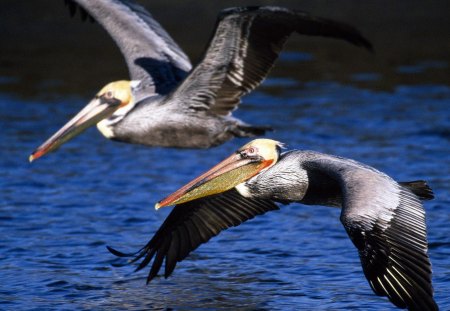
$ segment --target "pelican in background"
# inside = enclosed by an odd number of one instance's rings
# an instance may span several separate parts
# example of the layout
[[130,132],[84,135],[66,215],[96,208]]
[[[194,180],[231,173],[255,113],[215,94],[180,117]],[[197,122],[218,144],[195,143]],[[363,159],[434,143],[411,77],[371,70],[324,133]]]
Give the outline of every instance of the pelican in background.
[[296,150],[280,153],[281,143],[268,139],[256,139],[241,148],[213,168],[156,204],[157,209],[165,206],[176,205],[148,244],[135,254],[125,254],[109,248],[112,253],[119,256],[135,256],[131,263],[143,258],[136,270],[142,269],[153,260],[147,283],[155,277],[165,260],[164,277],[168,277],[173,271],[177,262],[181,261],[200,245],[227,228],[238,225],[256,216],[278,208],[275,202],[288,203],[297,202],[309,205],[322,205],[341,208],[340,220],[359,253],[363,271],[372,289],[377,295],[386,296],[397,307],[413,310],[439,310],[434,300],[431,278],[431,266],[428,251],[424,210],[421,201],[434,198],[432,191],[424,181],[399,182],[371,167],[352,160],[311,151]]
[[264,134],[270,127],[248,125],[230,114],[236,109],[242,96],[249,93],[260,84],[270,71],[290,34],[294,32],[305,35],[330,37],[347,41],[355,45],[371,50],[372,46],[356,29],[346,24],[310,15],[305,12],[278,7],[241,7],[226,9],[219,14],[213,33],[202,59],[194,68],[185,54],[159,24],[143,7],[129,2],[100,0],[77,0],[68,2],[74,10],[78,5],[103,26],[119,47],[127,63],[131,81],[112,82],[104,87],[85,108],[32,153],[29,160],[33,161],[58,147],[94,124],[105,137],[114,140],[151,146],[187,148],[207,148],[221,144],[235,137],[246,137]]

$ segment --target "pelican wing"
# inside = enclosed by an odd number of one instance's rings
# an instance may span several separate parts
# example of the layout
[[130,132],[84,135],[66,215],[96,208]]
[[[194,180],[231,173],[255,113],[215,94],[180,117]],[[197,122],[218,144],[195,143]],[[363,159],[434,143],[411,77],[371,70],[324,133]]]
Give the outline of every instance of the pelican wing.
[[[268,211],[279,209],[277,205],[270,201],[266,200],[244,198],[234,189],[214,196],[207,197],[175,206],[172,211],[147,245],[137,253],[132,262],[144,258],[139,265],[136,270],[140,270],[149,264],[153,260],[147,280],[148,283],[156,276],[162,265],[165,259],[165,271],[164,275],[166,278],[172,274],[177,262],[181,261],[192,251],[222,231],[230,227],[237,226],[257,215],[261,215]],[[109,249],[112,253],[119,256],[128,256],[110,248]]]
[[146,96],[152,93],[166,94],[181,80],[185,77],[191,66],[189,59],[162,27],[142,6],[127,1],[111,0],[66,0],[73,13],[76,9],[76,3],[80,6],[92,17],[103,26],[119,47],[126,61],[130,75],[132,80],[141,80],[141,89],[145,89]]
[[272,67],[290,34],[294,32],[305,35],[330,37],[345,40],[355,45],[371,49],[371,44],[354,28],[346,24],[312,16],[304,12],[275,7],[248,7],[244,8],[233,8],[222,11],[218,18],[212,38],[202,60],[177,89],[173,92],[168,100],[178,100],[179,104],[186,106],[193,110],[208,110],[219,115],[229,115],[240,102],[240,97],[248,93],[258,86],[267,75]]
[[358,250],[364,273],[375,293],[381,296],[387,296],[396,306],[413,310],[437,310],[438,308],[433,298],[433,290],[431,280],[431,265],[428,252],[425,217],[425,213],[420,199],[432,199],[432,191],[424,182],[398,183],[386,175],[371,168],[349,160],[339,159],[323,163],[328,169],[329,174],[339,181],[344,195],[341,216],[341,220],[350,238]]

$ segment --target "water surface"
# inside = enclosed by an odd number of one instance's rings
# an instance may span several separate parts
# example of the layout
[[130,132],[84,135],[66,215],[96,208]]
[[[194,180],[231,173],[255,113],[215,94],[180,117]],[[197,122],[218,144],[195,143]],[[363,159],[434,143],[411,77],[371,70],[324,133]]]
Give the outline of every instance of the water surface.
[[[115,267],[120,261],[106,250],[106,244],[127,252],[136,251],[148,241],[168,214],[170,208],[154,211],[154,203],[221,160],[248,140],[238,139],[209,150],[185,150],[150,148],[107,141],[94,128],[31,165],[27,161],[29,153],[87,103],[91,89],[82,83],[87,68],[67,73],[58,62],[44,72],[41,65],[52,66],[52,61],[42,54],[37,66],[28,69],[39,76],[12,73],[0,77],[0,146],[2,153],[0,164],[0,309],[35,310],[289,310],[384,310],[392,308],[388,300],[374,295],[363,275],[357,252],[340,222],[338,209],[292,204],[224,232],[195,251],[178,266],[170,279],[158,278],[145,286],[147,269],[133,274],[134,266]],[[352,158],[373,166],[400,181],[426,179],[434,191],[437,199],[425,203],[436,300],[443,311],[450,309],[450,240],[449,236],[450,170],[450,95],[449,60],[438,53],[432,58],[419,53],[408,59],[406,49],[390,64],[381,43],[381,58],[349,47],[328,57],[315,41],[302,52],[295,48],[283,55],[275,73],[256,91],[245,98],[236,115],[249,123],[272,126],[276,130],[267,136],[286,143],[289,149],[310,149]],[[358,66],[343,70],[353,57],[363,63],[373,61],[380,68]],[[94,64],[88,60],[93,76],[86,76],[86,84],[101,88],[103,81],[96,81]],[[112,79],[114,75],[103,74],[101,79]],[[99,64],[100,73],[109,72]],[[73,80],[62,78],[72,75]]]

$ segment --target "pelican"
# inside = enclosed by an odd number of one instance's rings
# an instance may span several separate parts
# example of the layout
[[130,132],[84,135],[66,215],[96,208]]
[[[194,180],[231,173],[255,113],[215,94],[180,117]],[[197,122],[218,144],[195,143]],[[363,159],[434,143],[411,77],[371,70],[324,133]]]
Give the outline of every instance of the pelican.
[[112,253],[119,256],[135,256],[131,263],[143,258],[136,270],[142,269],[153,260],[147,283],[155,277],[165,260],[164,277],[171,275],[177,262],[181,261],[200,245],[227,228],[238,225],[253,217],[278,208],[275,202],[287,203],[296,202],[308,205],[322,205],[341,208],[340,219],[348,235],[358,250],[364,274],[376,295],[385,296],[397,307],[413,310],[439,310],[434,300],[431,278],[431,266],[428,251],[424,210],[421,201],[434,198],[433,192],[424,181],[397,182],[385,174],[369,166],[344,158],[311,151],[295,150],[281,153],[282,143],[269,139],[257,139],[242,147],[222,162],[156,204],[156,208],[177,204],[147,245],[135,254],[125,254],[109,248]]
[[89,104],[31,154],[28,160],[32,161],[52,151],[94,124],[105,137],[113,140],[151,146],[186,148],[207,148],[221,144],[235,137],[246,137],[264,134],[271,127],[250,125],[232,116],[232,111],[236,109],[242,96],[250,92],[260,84],[270,71],[290,34],[294,32],[311,36],[321,36],[345,40],[355,45],[371,50],[372,46],[356,29],[346,24],[310,15],[305,12],[278,7],[241,7],[226,9],[219,14],[212,36],[200,62],[193,68],[187,56],[143,7],[126,1],[90,0],[75,0],[68,3],[80,6],[104,27],[117,44],[125,58],[131,79],[109,83],[99,91]]

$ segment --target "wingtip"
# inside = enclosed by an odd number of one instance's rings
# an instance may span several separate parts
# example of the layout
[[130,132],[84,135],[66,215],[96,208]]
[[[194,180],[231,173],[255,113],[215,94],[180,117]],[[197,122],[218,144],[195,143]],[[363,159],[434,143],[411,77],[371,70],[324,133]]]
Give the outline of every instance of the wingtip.
[[118,257],[129,257],[133,255],[131,254],[126,254],[116,250],[113,248],[109,246],[106,246],[107,250],[114,255]]
[[157,274],[150,272],[147,277],[146,281],[146,285],[148,285],[157,275]]
[[370,53],[375,54],[375,50],[372,44],[372,43],[362,36],[361,37],[360,46],[364,47],[364,48],[370,52]]
[[417,181],[405,182],[399,182],[399,184],[407,188],[416,195],[422,200],[431,200],[435,198],[434,193],[430,186],[428,185],[426,181],[422,180],[415,180]]

